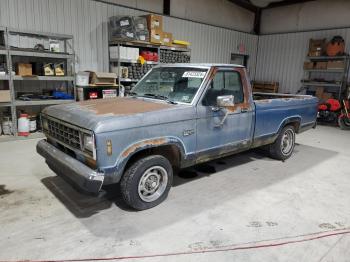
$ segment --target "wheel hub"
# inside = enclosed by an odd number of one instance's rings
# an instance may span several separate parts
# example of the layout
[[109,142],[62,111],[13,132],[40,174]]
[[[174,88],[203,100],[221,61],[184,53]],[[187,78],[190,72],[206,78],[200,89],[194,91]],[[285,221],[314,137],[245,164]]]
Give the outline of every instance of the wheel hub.
[[163,167],[159,166],[155,166],[146,170],[141,177],[139,183],[138,189],[138,193],[141,199],[146,202],[150,202],[154,201],[160,197],[164,192],[167,186],[168,179],[168,175],[166,170]]
[[286,130],[282,138],[281,145],[281,150],[284,155],[287,155],[292,151],[294,142],[294,135],[292,131],[290,130]]

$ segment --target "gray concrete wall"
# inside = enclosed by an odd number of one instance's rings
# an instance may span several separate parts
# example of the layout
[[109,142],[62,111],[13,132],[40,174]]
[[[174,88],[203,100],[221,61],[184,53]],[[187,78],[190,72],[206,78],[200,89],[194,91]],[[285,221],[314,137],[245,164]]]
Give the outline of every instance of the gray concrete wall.
[[289,32],[324,29],[346,27],[350,27],[350,1],[346,0],[318,0],[299,4],[276,8],[267,9],[262,12],[262,16],[261,31],[263,34],[272,33]]

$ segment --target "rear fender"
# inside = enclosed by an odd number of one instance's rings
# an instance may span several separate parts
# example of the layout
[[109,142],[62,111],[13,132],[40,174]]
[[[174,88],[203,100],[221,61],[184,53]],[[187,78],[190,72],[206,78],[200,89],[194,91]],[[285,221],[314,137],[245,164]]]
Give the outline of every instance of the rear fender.
[[292,124],[295,128],[295,132],[298,134],[301,123],[301,116],[292,116],[287,118],[282,121],[279,127],[277,134],[279,134],[283,128],[287,125],[288,125]]

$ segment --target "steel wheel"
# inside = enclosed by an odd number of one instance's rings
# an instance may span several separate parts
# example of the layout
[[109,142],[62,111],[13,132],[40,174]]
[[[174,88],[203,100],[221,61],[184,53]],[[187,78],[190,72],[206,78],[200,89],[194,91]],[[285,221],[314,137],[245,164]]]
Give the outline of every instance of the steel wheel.
[[158,199],[163,194],[166,189],[168,181],[168,174],[165,168],[164,168],[160,166],[154,166],[152,167],[147,169],[142,175],[139,181],[138,190],[139,197],[144,201],[147,202],[152,202]]
[[295,136],[293,131],[289,129],[287,129],[284,133],[281,140],[281,150],[283,155],[289,155],[293,149],[294,145],[294,142]]

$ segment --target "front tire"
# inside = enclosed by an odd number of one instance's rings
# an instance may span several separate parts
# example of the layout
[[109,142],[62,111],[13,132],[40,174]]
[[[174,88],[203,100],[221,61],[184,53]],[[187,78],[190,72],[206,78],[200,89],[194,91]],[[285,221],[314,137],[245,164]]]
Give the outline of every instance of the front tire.
[[173,170],[169,160],[160,155],[153,155],[141,159],[132,164],[123,175],[120,185],[123,198],[126,204],[136,210],[143,210],[151,208],[158,205],[166,199],[171,187],[173,178]]
[[293,126],[289,125],[284,127],[279,134],[276,140],[273,144],[271,144],[269,149],[271,157],[278,160],[285,160],[289,158],[292,154],[295,146],[295,130]]

